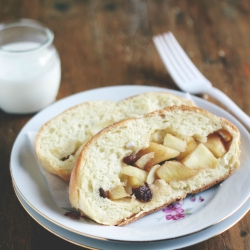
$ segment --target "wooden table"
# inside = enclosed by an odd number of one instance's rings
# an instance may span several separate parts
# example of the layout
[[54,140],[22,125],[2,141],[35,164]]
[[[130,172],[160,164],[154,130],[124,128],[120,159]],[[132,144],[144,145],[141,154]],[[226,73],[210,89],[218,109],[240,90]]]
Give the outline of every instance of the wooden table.
[[[204,75],[210,79],[214,86],[223,91],[250,116],[250,2],[246,0],[225,1],[207,0],[196,1],[174,0],[150,1],[136,0],[119,1],[109,0],[100,1],[74,0],[45,0],[41,1],[21,0],[2,0],[0,4],[0,22],[21,18],[31,18],[42,22],[53,30],[55,34],[55,45],[60,53],[62,68],[62,78],[57,100],[82,91],[105,86],[126,85],[134,85],[159,86],[179,90],[169,76],[152,42],[152,36],[161,33],[171,30],[188,54]],[[10,154],[15,139],[23,126],[31,119],[33,115],[9,115],[0,110],[0,160],[1,164],[0,185],[0,249],[8,250],[13,249],[84,249],[60,238],[49,232],[33,220],[20,205],[13,190],[9,167]],[[250,212],[246,216],[230,229],[223,233],[203,242],[185,249],[199,249],[208,250],[215,249],[246,250],[250,248]],[[220,104],[208,97],[209,101]]]

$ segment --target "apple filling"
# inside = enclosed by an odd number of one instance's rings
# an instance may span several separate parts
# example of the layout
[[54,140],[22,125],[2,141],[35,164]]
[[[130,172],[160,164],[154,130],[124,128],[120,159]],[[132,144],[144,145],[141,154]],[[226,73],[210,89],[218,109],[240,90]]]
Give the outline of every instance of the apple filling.
[[161,143],[151,141],[148,148],[142,149],[136,154],[129,155],[123,158],[123,166],[120,176],[121,184],[106,192],[104,197],[112,200],[116,200],[134,195],[137,199],[143,202],[149,202],[152,198],[152,194],[150,190],[150,185],[152,185],[156,179],[161,179],[168,183],[172,181],[182,181],[191,178],[197,174],[200,170],[209,168],[211,169],[215,169],[218,163],[218,159],[224,156],[232,139],[231,135],[226,130],[220,130],[208,135],[205,139],[199,140],[194,136],[186,140],[181,139],[169,133],[165,134]]

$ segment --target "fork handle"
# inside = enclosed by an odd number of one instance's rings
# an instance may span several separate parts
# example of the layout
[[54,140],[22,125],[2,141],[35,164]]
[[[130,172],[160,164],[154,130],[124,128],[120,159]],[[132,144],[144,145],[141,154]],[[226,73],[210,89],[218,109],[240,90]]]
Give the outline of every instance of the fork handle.
[[208,88],[206,92],[207,94],[213,97],[220,102],[226,106],[245,126],[248,130],[249,132],[250,130],[250,117],[237,106],[232,100],[221,91],[219,89],[212,87],[210,88]]

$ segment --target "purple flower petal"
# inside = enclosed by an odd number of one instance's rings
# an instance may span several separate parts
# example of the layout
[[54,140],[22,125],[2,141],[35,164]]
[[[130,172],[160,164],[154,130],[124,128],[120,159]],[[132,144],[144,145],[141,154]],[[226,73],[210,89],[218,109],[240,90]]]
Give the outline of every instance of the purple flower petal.
[[178,202],[174,202],[173,204],[174,208],[178,208],[182,206],[183,205]]
[[200,196],[199,199],[200,202],[203,202],[204,200],[204,198]]
[[68,211],[67,213],[66,211],[64,215],[72,219],[76,220],[80,220],[80,216],[81,217],[79,213],[72,211]]
[[184,211],[184,209],[183,208],[180,208],[176,209],[176,212],[181,213],[185,212]]
[[173,216],[169,214],[169,215],[166,216],[167,221],[168,220],[171,220]]
[[193,202],[197,201],[196,200],[196,196],[194,195],[190,197],[190,201]]
[[185,217],[185,214],[175,214],[177,215],[173,216],[173,220],[178,220]]
[[176,213],[183,213],[184,210],[182,208],[182,204],[179,203],[179,202],[175,202],[171,204],[163,209],[162,210],[164,213],[169,214],[173,214],[173,212]]

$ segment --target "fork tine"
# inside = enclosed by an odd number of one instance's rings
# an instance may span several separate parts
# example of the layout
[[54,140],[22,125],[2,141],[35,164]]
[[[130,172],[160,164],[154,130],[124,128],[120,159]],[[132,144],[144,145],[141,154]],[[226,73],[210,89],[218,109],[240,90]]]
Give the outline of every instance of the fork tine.
[[169,73],[175,82],[177,83],[185,81],[185,78],[183,78],[183,75],[178,72],[179,70],[179,68],[176,62],[173,58],[171,53],[162,36],[160,35],[153,37],[153,40],[155,44],[160,56],[162,60],[169,72]]
[[187,69],[188,67],[190,71],[188,72],[191,72],[198,77],[203,79],[205,78],[193,63],[187,55],[176,39],[172,33],[173,32],[170,32],[166,33],[168,36],[169,41],[171,41],[171,45],[175,50],[176,53],[178,53],[178,56],[175,57],[180,59],[178,60],[181,62],[185,62],[185,66],[183,68]]
[[176,53],[175,43],[173,46],[173,43],[170,38],[169,33],[166,33],[162,35],[166,44],[169,49],[169,51],[171,54],[171,58],[172,62],[173,62],[178,66],[179,72],[179,73],[184,76],[182,77],[186,79],[184,80],[192,80],[194,77],[194,75],[192,71],[187,67],[186,62],[182,60],[182,57],[180,57],[179,53]]

